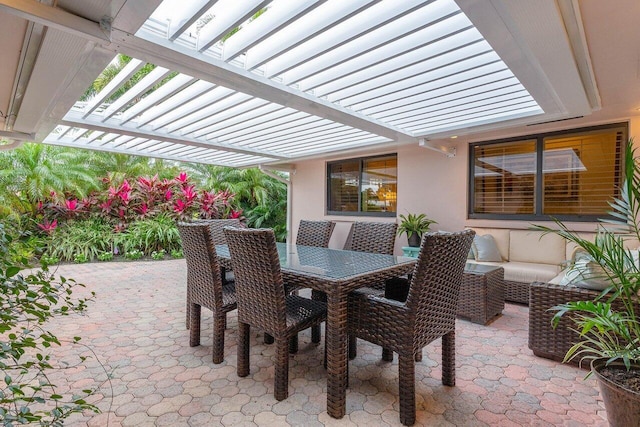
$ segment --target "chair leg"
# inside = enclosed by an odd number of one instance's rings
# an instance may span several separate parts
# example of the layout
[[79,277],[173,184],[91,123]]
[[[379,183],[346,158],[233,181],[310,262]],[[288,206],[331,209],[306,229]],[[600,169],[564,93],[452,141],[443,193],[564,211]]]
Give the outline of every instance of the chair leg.
[[393,351],[386,348],[383,348],[382,351],[382,360],[388,362],[392,362],[393,360]]
[[455,386],[455,331],[452,331],[442,336],[442,384],[449,386]]
[[189,331],[190,329],[189,338],[189,346],[194,347],[200,345],[200,337],[201,315],[201,306],[191,302],[189,312]]
[[289,338],[289,352],[290,354],[294,354],[298,352],[298,334],[296,334]]
[[414,354],[399,354],[399,367],[398,365],[399,379],[400,421],[403,425],[414,425],[416,416],[415,397],[415,367]]
[[246,324],[247,323],[238,322],[238,338],[237,361],[237,375],[240,377],[245,377],[249,374],[250,368],[249,370],[250,336],[250,325]]
[[223,362],[224,356],[225,329],[226,319],[226,313],[218,314],[214,312],[213,325],[213,349],[212,360],[214,364],[219,364]]
[[422,349],[421,349],[416,352],[414,360],[417,362],[421,362],[422,360]]
[[288,396],[288,378],[289,356],[289,340],[285,338],[278,338],[276,341],[275,375],[274,384],[274,397],[279,401],[286,399]]
[[354,360],[357,355],[357,337],[353,334],[349,334],[348,339],[348,354],[349,360]]
[[321,339],[321,329],[320,325],[315,325],[311,327],[311,331],[312,337],[311,339],[313,343],[319,343]]
[[265,333],[264,338],[264,344],[265,344],[269,345],[274,343],[274,339],[273,336],[269,335],[270,334]]
[[189,329],[190,327],[190,316],[191,304],[188,298],[187,297],[186,308],[186,320],[185,318],[186,324],[186,329]]

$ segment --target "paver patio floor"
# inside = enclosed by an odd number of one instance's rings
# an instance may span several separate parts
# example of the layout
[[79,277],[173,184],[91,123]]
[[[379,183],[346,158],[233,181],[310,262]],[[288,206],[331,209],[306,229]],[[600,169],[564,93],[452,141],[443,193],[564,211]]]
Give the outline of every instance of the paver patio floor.
[[[236,343],[237,319],[234,311],[228,318],[224,364],[214,365],[211,360],[212,324],[210,312],[203,309],[202,346],[189,348],[185,319],[186,263],[182,260],[153,262],[100,263],[60,266],[56,274],[75,279],[97,294],[86,315],[61,318],[51,327],[60,338],[78,336],[99,357],[87,360],[85,368],[68,369],[56,375],[55,382],[61,387],[85,388],[101,383],[98,394],[91,399],[103,412],[99,414],[75,414],[66,425],[113,426],[287,426],[398,426],[398,407],[397,359],[392,363],[381,362],[379,347],[358,341],[358,358],[350,363],[350,384],[347,394],[346,416],[338,421],[326,415],[326,377],[322,364],[323,346],[311,344],[309,330],[300,335],[300,351],[290,359],[289,399],[278,403],[273,396],[273,345],[264,345],[260,331],[252,331],[251,373],[247,378],[236,376]],[[536,357],[527,347],[528,307],[507,304],[504,314],[485,327],[462,320],[457,320],[456,387],[442,386],[440,378],[440,340],[425,348],[423,361],[417,364],[417,425],[494,426],[606,425],[604,408],[594,379],[583,380],[587,371]],[[86,348],[65,344],[58,351],[61,360],[77,353],[89,354]]]

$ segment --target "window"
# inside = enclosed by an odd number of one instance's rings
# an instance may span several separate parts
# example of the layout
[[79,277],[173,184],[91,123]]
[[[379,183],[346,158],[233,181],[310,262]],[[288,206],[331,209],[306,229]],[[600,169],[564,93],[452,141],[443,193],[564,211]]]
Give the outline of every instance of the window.
[[383,156],[344,160],[328,163],[327,168],[328,191],[327,204],[327,214],[350,215],[395,216],[397,201],[397,154]]
[[551,216],[564,221],[593,221],[606,216],[610,210],[609,201],[619,193],[623,170],[624,145],[627,139],[627,123],[609,125],[529,136],[515,139],[470,144],[469,193],[469,218],[539,220],[547,220]]

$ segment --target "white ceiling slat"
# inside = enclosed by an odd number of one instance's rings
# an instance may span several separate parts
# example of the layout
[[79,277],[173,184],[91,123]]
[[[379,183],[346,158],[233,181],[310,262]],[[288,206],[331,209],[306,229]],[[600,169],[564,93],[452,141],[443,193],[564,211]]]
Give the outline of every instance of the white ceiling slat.
[[112,141],[112,146],[116,148],[121,146],[125,144],[127,142],[131,141],[135,138],[134,137],[125,135],[120,135]]
[[142,61],[132,58],[118,74],[85,106],[84,117],[89,115],[112,95],[118,90],[118,88],[128,80],[146,64]]
[[[343,105],[358,110],[355,106],[371,100],[376,100],[383,96],[398,94],[411,94],[417,89],[424,87],[430,83],[447,81],[453,82],[465,79],[478,73],[490,73],[507,69],[493,51],[432,70],[426,71],[423,75],[418,74],[399,81],[393,81],[393,77],[384,76],[365,85],[360,85],[350,91],[344,90],[328,98],[334,101],[339,101]],[[382,86],[374,87],[379,79]],[[392,81],[385,85],[387,79]]]
[[275,35],[264,40],[248,50],[245,63],[245,69],[252,70],[287,51],[303,43],[319,33],[329,30],[336,25],[350,18],[363,10],[371,4],[381,0],[347,0],[338,2],[326,2],[293,22],[288,26],[286,31],[280,31]]
[[326,151],[333,151],[350,147],[357,147],[363,142],[367,142],[367,144],[377,144],[387,142],[389,141],[382,137],[378,137],[367,134],[368,135],[356,136],[351,136],[336,139],[332,138],[328,140],[319,141],[313,146],[302,148],[298,147],[287,151],[287,155],[292,156],[300,154],[306,155]]
[[[168,127],[177,121],[184,118],[228,97],[235,93],[231,90],[219,86],[204,92],[198,95],[192,95],[189,101],[181,105],[177,105],[169,112],[150,122],[149,124],[154,131],[166,126]],[[173,104],[169,101],[165,101],[169,105]],[[175,100],[179,103],[181,101]]]
[[253,135],[240,141],[233,139],[234,143],[240,143],[244,146],[248,146],[255,148],[268,145],[277,147],[277,143],[290,140],[293,135],[303,137],[322,133],[327,128],[331,129],[343,126],[333,122],[321,120],[315,120],[308,122],[300,122],[296,127],[289,127],[282,130],[269,133],[267,137],[263,136],[255,136]]
[[238,142],[254,136],[258,136],[271,133],[272,132],[293,127],[301,123],[306,123],[321,120],[321,119],[315,116],[311,116],[305,113],[297,112],[296,112],[285,115],[278,119],[266,120],[264,118],[260,124],[256,124],[248,128],[245,127],[235,132],[223,134],[219,134],[218,138]]
[[141,95],[170,74],[171,71],[162,67],[156,67],[133,87],[127,91],[109,106],[102,114],[104,120],[108,119],[119,111],[130,102]]
[[410,13],[424,4],[425,0],[403,0],[402,2],[384,1],[375,4],[358,14],[332,28],[329,32],[323,33],[268,62],[266,68],[266,76],[272,78],[280,75],[303,63],[351,41],[401,16]]
[[142,113],[136,122],[136,126],[139,128],[168,113],[191,101],[193,97],[197,97],[216,86],[215,85],[205,81],[200,80],[191,84],[182,90],[174,93],[173,95],[167,98],[161,103],[154,106],[150,106],[147,110]]
[[279,138],[264,142],[260,142],[248,145],[248,146],[262,149],[276,149],[280,152],[286,152],[289,147],[302,147],[310,145],[316,141],[332,139],[338,139],[344,136],[359,134],[370,134],[362,131],[334,124],[324,124],[322,129],[317,129],[317,132],[312,133],[312,137],[308,136],[308,133],[303,133],[295,138]]
[[[279,156],[272,153],[263,152],[256,150],[253,152],[237,147],[231,146],[227,144],[210,141],[204,141],[196,139],[183,137],[176,137],[146,129],[143,132],[138,129],[122,126],[119,122],[113,119],[107,122],[102,122],[98,120],[93,120],[87,119],[81,120],[78,113],[70,112],[63,119],[62,124],[69,126],[83,126],[89,129],[104,131],[116,131],[122,134],[137,137],[146,137],[163,141],[189,145],[232,151],[236,151],[251,155],[258,154],[262,156],[278,158]],[[116,137],[120,134],[114,134]]]
[[312,10],[327,0],[299,0],[295,1],[283,0],[277,0],[272,3],[270,7],[260,18],[255,20],[226,40],[223,49],[223,60],[228,62],[232,60],[249,49],[287,25],[296,19]]
[[[367,33],[366,37],[360,37],[333,49],[296,67],[285,74],[285,84],[291,85],[320,72],[333,67],[370,51],[403,39],[408,35],[422,30],[436,24],[448,21],[452,17],[461,14],[455,3],[441,2],[432,2],[420,9],[416,10]],[[469,25],[467,19],[465,25]]]
[[473,86],[476,84],[483,84],[479,81],[495,81],[512,77],[512,73],[502,64],[498,63],[493,63],[479,69],[471,70],[418,85],[411,88],[402,89],[395,92],[383,94],[376,98],[371,98],[365,95],[357,95],[361,102],[348,106],[356,111],[363,112],[368,109],[376,106],[389,105],[395,101],[399,101],[400,105],[408,104],[414,100],[422,100],[429,96],[435,96],[434,91],[441,89],[445,92],[455,91],[461,88]]
[[[228,98],[222,104],[216,104],[219,110],[216,112],[206,112],[206,116],[199,120],[187,125],[180,129],[182,135],[190,135],[208,128],[232,118],[241,112],[245,112],[249,109],[260,107],[269,104],[266,101],[254,98],[248,95],[236,93],[236,94]],[[169,131],[173,131],[171,127]]]
[[133,119],[155,105],[163,102],[167,99],[196,81],[194,78],[183,74],[175,76],[162,86],[151,94],[147,96],[139,102],[125,111],[120,118],[122,125]]
[[[314,89],[315,96],[338,96],[337,93],[360,83],[375,79],[380,79],[390,75],[400,75],[407,70],[423,67],[427,69],[436,67],[492,50],[489,45],[473,34],[473,32],[463,31],[440,41],[406,52],[392,60],[379,60],[380,57],[376,57],[377,63],[369,67],[359,67],[357,60],[353,65],[347,64],[352,69],[358,67],[356,71],[350,73],[342,67],[337,67],[335,71],[338,76],[325,83],[316,80],[308,83],[317,85]],[[454,46],[447,49],[443,49],[445,45]]]
[[474,100],[487,96],[487,97],[524,90],[515,77],[512,77],[509,82],[504,80],[470,88],[460,91],[447,92],[438,96],[429,96],[428,99],[418,101],[391,108],[384,108],[368,112],[381,120],[392,120],[395,118],[400,118],[406,115],[409,116],[415,111],[420,111],[424,109],[439,105],[445,105],[451,102],[457,102],[461,100],[470,99]]
[[[238,119],[224,123],[230,125],[206,135],[206,139],[213,138],[219,138],[230,135],[237,132],[242,135],[252,131],[253,129],[260,130],[256,127],[265,123],[273,122],[277,118],[291,116],[298,117],[306,114],[294,110],[283,107],[277,108],[272,105],[267,105],[268,109],[265,108],[261,109],[261,114],[251,118],[244,117],[243,120]],[[235,120],[235,124],[231,124],[231,123]]]
[[180,7],[176,7],[172,8],[173,15],[169,26],[168,39],[172,41],[176,40],[181,35],[214,5],[219,0],[194,0],[186,1],[180,0]]
[[519,96],[512,94],[505,95],[473,102],[463,102],[447,108],[440,108],[430,111],[421,113],[417,112],[412,116],[401,119],[389,120],[400,126],[417,121],[427,122],[431,122],[436,120],[440,117],[456,117],[456,113],[469,114],[473,114],[476,110],[488,107],[494,108],[503,105],[513,105],[521,103],[525,101],[533,101],[528,93],[521,91]]
[[246,102],[253,98],[249,95],[243,94],[226,89],[220,88],[230,92],[225,95],[221,92],[217,93],[215,99],[213,96],[207,100],[209,105],[203,105],[187,115],[182,114],[182,118],[175,120],[167,126],[167,133],[174,133],[179,131],[183,135],[189,134],[186,129],[196,128],[197,129],[206,126],[210,118],[233,107]]
[[479,33],[472,26],[460,26],[455,22],[448,21],[462,21],[463,15],[457,15],[449,20],[408,35],[404,39],[388,44],[369,52],[300,81],[297,85],[304,91],[313,89],[316,96],[323,96],[336,90],[350,85],[352,80],[358,81],[368,77],[374,77],[442,55],[454,50],[483,41],[488,46]]
[[197,47],[198,51],[203,52],[219,41],[234,28],[238,27],[257,12],[266,6],[271,1],[257,0],[247,0],[240,2],[233,0],[222,0],[211,9],[214,18],[202,27],[198,36]]
[[500,62],[498,56],[492,51],[484,49],[478,45],[473,45],[471,49],[460,54],[456,51],[448,55],[444,55],[429,61],[418,63],[387,74],[358,83],[329,95],[328,99],[341,102],[349,98],[354,99],[359,95],[367,96],[375,94],[381,94],[393,92],[401,88],[408,88],[426,81],[432,81],[456,74],[494,62]]
[[247,101],[218,114],[211,116],[207,119],[202,121],[202,128],[187,131],[187,129],[183,130],[183,134],[187,135],[191,133],[193,136],[198,138],[243,122],[243,120],[261,115],[265,111],[282,110],[285,107],[277,106],[261,99],[254,98]]

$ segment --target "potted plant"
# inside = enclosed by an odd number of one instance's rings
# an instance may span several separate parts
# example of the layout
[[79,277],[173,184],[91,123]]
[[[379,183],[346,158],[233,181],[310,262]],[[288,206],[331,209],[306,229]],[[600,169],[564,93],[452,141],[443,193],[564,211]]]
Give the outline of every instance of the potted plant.
[[605,279],[608,286],[592,301],[573,301],[551,308],[557,312],[552,320],[556,326],[562,316],[568,315],[574,324],[576,332],[580,335],[580,341],[573,344],[566,354],[564,360],[569,361],[576,357],[591,361],[591,372],[598,378],[610,426],[637,425],[640,418],[640,318],[640,304],[638,300],[640,289],[640,267],[637,256],[630,250],[625,248],[625,241],[631,238],[640,239],[640,158],[636,158],[631,139],[627,146],[625,156],[625,175],[620,197],[610,202],[612,219],[602,220],[594,242],[583,239],[576,233],[569,230],[562,222],[558,221],[559,231],[541,225],[534,228],[550,233],[555,233],[573,242],[591,258],[591,270],[579,272],[583,279]]
[[406,216],[401,214],[400,217],[401,221],[398,228],[398,235],[407,234],[409,247],[419,247],[422,239],[422,235],[429,230],[430,226],[437,222],[426,217],[426,214],[414,214],[408,213]]

